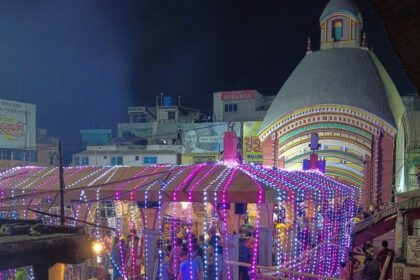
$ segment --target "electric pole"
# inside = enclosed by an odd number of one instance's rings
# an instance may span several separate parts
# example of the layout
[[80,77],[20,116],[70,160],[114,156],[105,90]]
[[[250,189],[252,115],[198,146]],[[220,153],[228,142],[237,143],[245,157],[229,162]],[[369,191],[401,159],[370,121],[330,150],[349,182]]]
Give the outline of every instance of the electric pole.
[[60,221],[61,225],[64,225],[65,224],[65,220],[64,196],[65,185],[64,182],[64,175],[63,166],[62,151],[61,142],[59,142],[58,145],[58,155],[59,169],[59,173],[60,193]]

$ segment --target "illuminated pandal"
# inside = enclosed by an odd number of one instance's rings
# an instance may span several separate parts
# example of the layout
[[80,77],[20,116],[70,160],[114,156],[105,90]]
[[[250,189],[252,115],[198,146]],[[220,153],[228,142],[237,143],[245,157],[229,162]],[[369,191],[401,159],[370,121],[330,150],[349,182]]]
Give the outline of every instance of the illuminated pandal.
[[[345,247],[349,245],[351,226],[350,219],[354,213],[356,194],[356,189],[332,180],[317,172],[310,171],[290,172],[249,165],[239,165],[231,167],[223,167],[223,165],[216,165],[206,172],[205,178],[209,176],[220,166],[221,170],[216,178],[203,190],[203,202],[207,210],[209,187],[212,186],[214,206],[218,204],[217,194],[222,190],[222,206],[229,202],[224,194],[228,191],[230,182],[234,180],[235,174],[234,170],[240,169],[245,171],[256,183],[259,193],[257,204],[259,217],[261,212],[260,206],[263,202],[263,186],[275,190],[279,196],[274,200],[286,203],[288,212],[287,219],[292,226],[288,231],[287,240],[282,240],[280,234],[276,235],[277,243],[283,245],[277,253],[277,274],[281,268],[288,268],[300,272],[311,273],[329,276],[337,276],[339,271],[339,263],[346,259],[346,251]],[[10,196],[12,201],[15,194],[13,188],[23,188],[22,194],[30,189],[35,196],[38,189],[53,185],[56,176],[51,176],[53,168],[41,173],[38,168],[30,171],[32,175],[38,173],[40,177],[35,188],[31,188],[33,183],[28,183],[25,171],[29,172],[29,168],[0,173],[0,178],[4,178],[0,184],[0,197],[6,198],[5,189],[11,188]],[[193,178],[199,174],[204,165],[180,167],[180,170],[170,177],[170,180],[159,188],[159,220],[161,215],[162,196],[161,192],[167,188],[175,178],[184,172],[188,172],[183,181],[175,187],[172,198],[173,202],[179,201],[177,195]],[[88,186],[92,186],[101,178],[110,174],[110,169],[92,169],[88,174],[80,179],[72,182],[69,187],[89,181]],[[251,272],[254,273],[258,251],[258,245],[253,248]],[[193,203],[192,191],[204,180],[200,180],[190,186],[188,194],[188,202]],[[85,167],[72,170],[76,173],[85,172]],[[259,219],[257,219],[255,238],[259,237],[258,227]],[[207,216],[204,220],[204,231],[208,230]],[[223,212],[223,221],[226,222],[226,208],[222,208]],[[147,200],[151,189],[147,187],[145,194]],[[81,188],[80,198],[84,201],[85,195]],[[206,257],[204,261],[205,272],[208,267]],[[96,198],[100,198],[100,189],[97,189]],[[345,204],[344,210],[339,208],[341,203]],[[304,221],[308,215],[313,218],[308,221]],[[158,275],[162,275],[160,266]],[[228,267],[227,276],[231,275]],[[306,213],[305,207],[311,213]],[[10,175],[15,177],[10,178],[6,178]],[[161,229],[161,220],[158,225]],[[135,196],[130,195],[130,200]],[[118,198],[117,192],[114,198]],[[79,215],[77,210],[75,217]],[[225,245],[227,240],[225,235]]]
[[[325,213],[326,218],[323,223],[323,229],[320,235],[319,243],[313,250],[305,248],[304,242],[308,242],[308,235],[304,238],[302,243],[298,238],[302,234],[299,232],[298,223],[299,213],[292,213],[294,218],[294,226],[286,245],[289,247],[289,254],[283,263],[276,262],[278,273],[281,265],[286,268],[294,269],[300,272],[314,273],[331,276],[337,276],[339,272],[338,266],[340,259],[343,259],[348,246],[350,230],[350,219],[354,212],[354,203],[350,206],[346,215],[338,215],[337,203],[334,205],[329,205],[333,211],[329,213]],[[244,166],[244,169],[253,174],[254,178],[268,186],[279,188],[290,187],[290,190],[296,194],[296,198],[289,196],[289,204],[296,205],[299,200],[303,198],[308,201],[311,199],[319,205],[329,199],[350,198],[354,199],[356,195],[356,189],[350,187],[338,182],[334,182],[317,172],[289,172],[282,170],[274,170],[258,167]],[[311,233],[312,236],[316,236],[316,233]],[[295,206],[296,211],[300,210]],[[312,254],[315,250],[315,256]]]

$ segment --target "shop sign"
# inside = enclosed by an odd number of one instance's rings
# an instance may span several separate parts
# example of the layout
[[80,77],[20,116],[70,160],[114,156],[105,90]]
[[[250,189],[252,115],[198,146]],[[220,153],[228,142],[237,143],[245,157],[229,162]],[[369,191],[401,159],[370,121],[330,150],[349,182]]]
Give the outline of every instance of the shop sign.
[[419,265],[420,263],[420,236],[408,236],[407,239],[407,262],[408,264],[412,264]]
[[247,90],[243,91],[232,91],[222,92],[221,99],[225,101],[232,100],[244,100],[255,99],[255,91],[251,90]]

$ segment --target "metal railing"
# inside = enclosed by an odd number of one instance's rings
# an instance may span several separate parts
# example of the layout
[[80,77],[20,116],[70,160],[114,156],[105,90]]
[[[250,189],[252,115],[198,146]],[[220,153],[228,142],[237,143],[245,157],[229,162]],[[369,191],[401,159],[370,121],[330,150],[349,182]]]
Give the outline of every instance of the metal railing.
[[65,268],[64,279],[67,280],[82,280],[82,270],[80,266],[72,265],[66,265]]
[[377,223],[383,219],[391,216],[396,214],[397,212],[397,208],[396,206],[392,206],[390,207],[370,216],[359,222],[354,225],[353,229],[353,233],[357,233],[366,229]]

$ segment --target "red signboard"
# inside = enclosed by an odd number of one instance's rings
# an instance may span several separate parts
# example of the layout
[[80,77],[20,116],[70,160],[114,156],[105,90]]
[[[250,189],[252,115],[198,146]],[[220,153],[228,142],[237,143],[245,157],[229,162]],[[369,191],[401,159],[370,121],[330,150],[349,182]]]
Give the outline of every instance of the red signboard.
[[222,100],[240,100],[255,99],[255,90],[246,90],[242,91],[230,91],[222,92],[221,97]]

